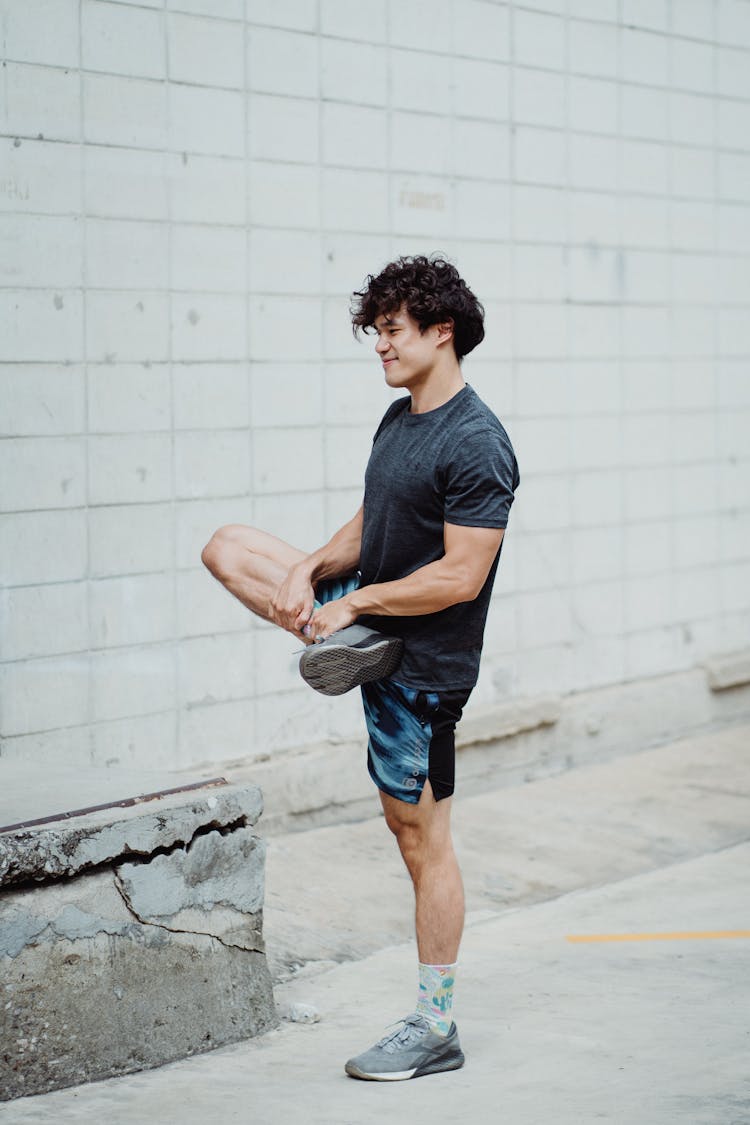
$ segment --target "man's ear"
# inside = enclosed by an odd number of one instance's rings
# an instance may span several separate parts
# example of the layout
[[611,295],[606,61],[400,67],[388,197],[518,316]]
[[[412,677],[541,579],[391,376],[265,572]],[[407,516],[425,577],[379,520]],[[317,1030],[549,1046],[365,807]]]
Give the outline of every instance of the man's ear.
[[450,319],[442,323],[435,325],[437,332],[436,343],[439,346],[453,340],[454,332],[454,321]]

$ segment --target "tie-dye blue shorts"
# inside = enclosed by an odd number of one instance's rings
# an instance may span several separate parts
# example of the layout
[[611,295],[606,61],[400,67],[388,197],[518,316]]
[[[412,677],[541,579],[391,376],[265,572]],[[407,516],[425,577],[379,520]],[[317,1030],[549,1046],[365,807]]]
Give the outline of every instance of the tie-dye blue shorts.
[[[404,802],[417,804],[428,778],[436,801],[451,796],[455,786],[455,729],[471,691],[466,689],[439,692],[409,687],[391,677],[361,685],[361,690],[368,735],[368,769],[373,780],[381,791]],[[359,574],[322,581],[316,588],[316,598],[320,605],[335,600],[359,588]]]

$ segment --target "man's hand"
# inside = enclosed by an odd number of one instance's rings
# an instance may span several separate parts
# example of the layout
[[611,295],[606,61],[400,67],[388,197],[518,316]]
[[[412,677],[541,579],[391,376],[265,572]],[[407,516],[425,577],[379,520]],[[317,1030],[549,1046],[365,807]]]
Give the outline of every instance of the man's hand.
[[356,620],[357,614],[347,596],[328,603],[315,611],[305,630],[305,635],[314,640],[320,638],[325,639],[332,634],[352,624]]
[[309,620],[313,611],[314,599],[314,590],[307,569],[302,566],[292,566],[271,600],[272,620],[286,630],[298,634]]

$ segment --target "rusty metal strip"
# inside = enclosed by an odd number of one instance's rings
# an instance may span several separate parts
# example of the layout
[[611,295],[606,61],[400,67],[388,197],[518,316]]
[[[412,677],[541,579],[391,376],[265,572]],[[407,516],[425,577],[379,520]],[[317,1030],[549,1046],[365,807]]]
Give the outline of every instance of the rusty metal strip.
[[173,788],[117,801],[114,801],[26,821],[0,827],[0,833],[4,833],[69,819],[112,808],[125,808],[175,794],[206,788],[215,788],[229,784],[226,778],[218,777]]

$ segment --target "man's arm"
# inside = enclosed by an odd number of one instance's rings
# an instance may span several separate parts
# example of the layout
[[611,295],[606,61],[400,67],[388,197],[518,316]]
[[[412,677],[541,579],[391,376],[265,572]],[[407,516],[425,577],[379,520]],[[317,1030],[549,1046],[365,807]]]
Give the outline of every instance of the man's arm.
[[332,536],[329,542],[291,567],[272,600],[272,607],[276,615],[277,622],[286,628],[299,633],[308,621],[313,610],[314,592],[313,583],[326,578],[347,574],[355,570],[359,562],[361,546],[363,511],[361,506],[355,516]]
[[415,616],[437,612],[457,603],[474,600],[482,589],[503,538],[503,529],[468,527],[445,523],[444,528],[444,556],[399,580],[366,586],[316,611],[310,623],[312,635],[325,637],[352,623],[361,613],[389,616]]

